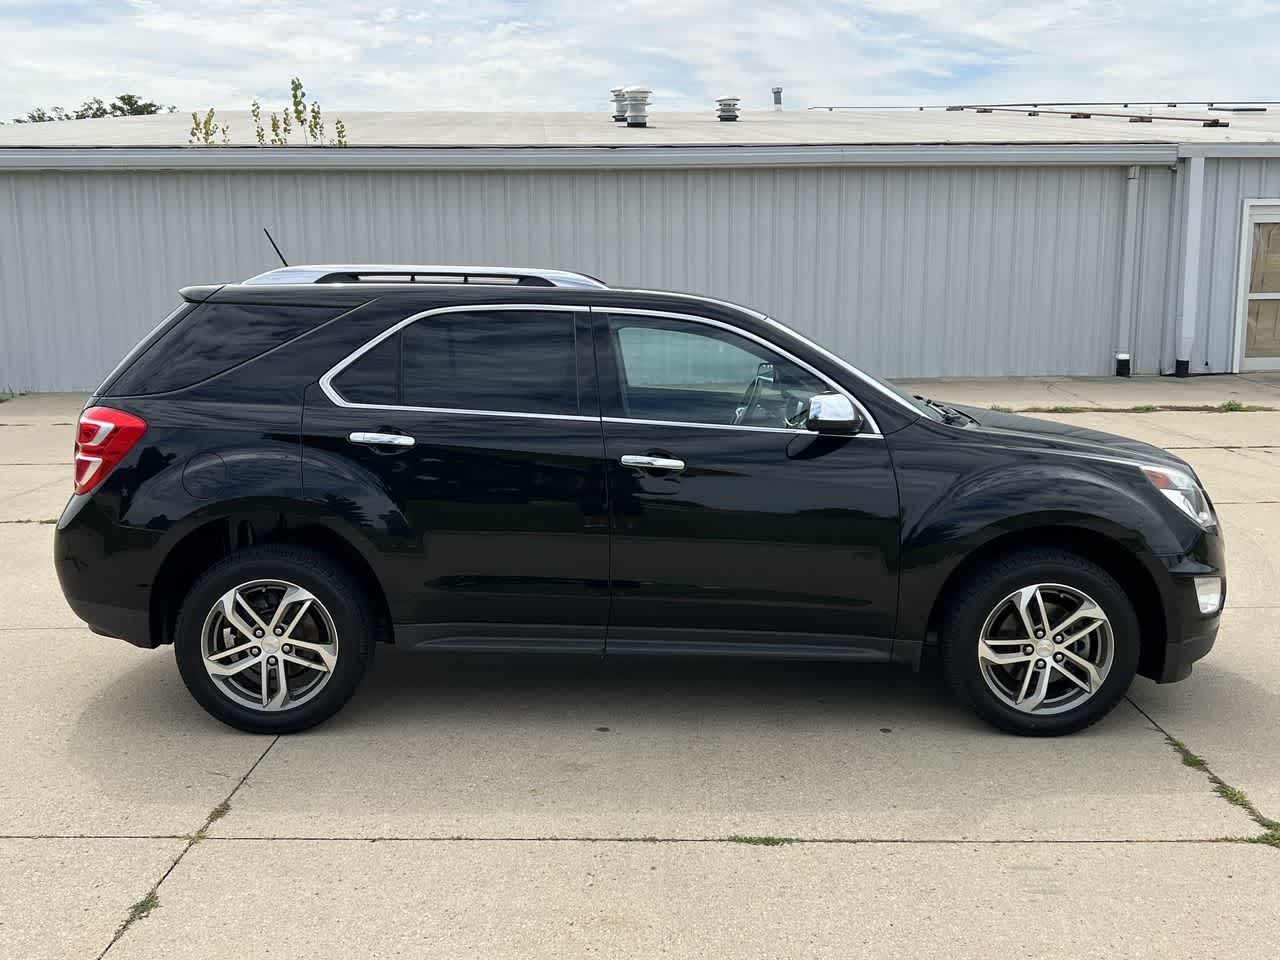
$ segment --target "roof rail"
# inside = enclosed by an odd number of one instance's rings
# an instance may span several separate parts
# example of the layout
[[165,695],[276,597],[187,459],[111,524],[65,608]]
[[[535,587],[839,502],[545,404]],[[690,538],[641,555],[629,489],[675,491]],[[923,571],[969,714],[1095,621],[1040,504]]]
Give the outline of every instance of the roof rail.
[[420,265],[389,264],[327,264],[290,266],[271,270],[243,281],[244,285],[267,285],[341,283],[438,283],[519,285],[553,287],[606,288],[606,283],[587,275],[564,270],[499,266]]

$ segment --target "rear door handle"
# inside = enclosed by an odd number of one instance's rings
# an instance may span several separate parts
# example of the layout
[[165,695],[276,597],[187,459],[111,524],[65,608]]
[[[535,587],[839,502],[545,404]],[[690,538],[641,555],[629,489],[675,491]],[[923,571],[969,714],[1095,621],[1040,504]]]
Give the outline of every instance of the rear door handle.
[[685,470],[685,461],[678,459],[639,455],[625,455],[620,458],[620,462],[624,465],[649,469],[667,470],[679,472]]
[[408,448],[413,446],[416,442],[414,437],[402,434],[370,432],[353,432],[348,435],[348,440],[353,443],[369,445],[384,445]]

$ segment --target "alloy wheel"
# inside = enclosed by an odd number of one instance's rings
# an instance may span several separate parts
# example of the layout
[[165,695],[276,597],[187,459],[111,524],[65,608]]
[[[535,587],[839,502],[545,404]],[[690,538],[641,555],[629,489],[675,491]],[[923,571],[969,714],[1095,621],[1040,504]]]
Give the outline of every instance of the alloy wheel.
[[278,711],[296,707],[316,696],[331,679],[339,654],[338,634],[329,611],[311,591],[287,581],[266,579],[247,582],[228,590],[214,603],[205,620],[201,637],[201,652],[204,669],[222,693],[237,704],[259,711]]
[[986,619],[978,638],[977,653],[980,671],[989,689],[1008,706],[1025,713],[1054,714],[1071,710],[1093,697],[1104,683],[1114,661],[1115,645],[1111,624],[1103,608],[1084,592],[1064,584],[1036,583],[1018,589],[996,604]]

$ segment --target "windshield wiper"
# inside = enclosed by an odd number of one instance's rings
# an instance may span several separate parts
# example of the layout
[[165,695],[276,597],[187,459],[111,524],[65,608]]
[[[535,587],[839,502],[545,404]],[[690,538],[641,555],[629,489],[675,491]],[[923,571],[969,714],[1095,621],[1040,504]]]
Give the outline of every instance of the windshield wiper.
[[977,423],[976,419],[954,408],[928,397],[918,395],[914,397],[937,411],[943,418],[944,422],[951,424],[961,424],[970,422]]

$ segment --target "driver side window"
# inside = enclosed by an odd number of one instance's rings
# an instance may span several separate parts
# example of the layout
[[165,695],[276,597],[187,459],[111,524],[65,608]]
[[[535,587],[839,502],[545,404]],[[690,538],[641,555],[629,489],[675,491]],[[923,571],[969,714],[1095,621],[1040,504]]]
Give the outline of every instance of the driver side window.
[[820,379],[761,344],[717,327],[677,319],[616,315],[609,316],[624,413],[628,418],[714,425],[736,425],[784,428],[801,425],[810,397],[829,389]]

